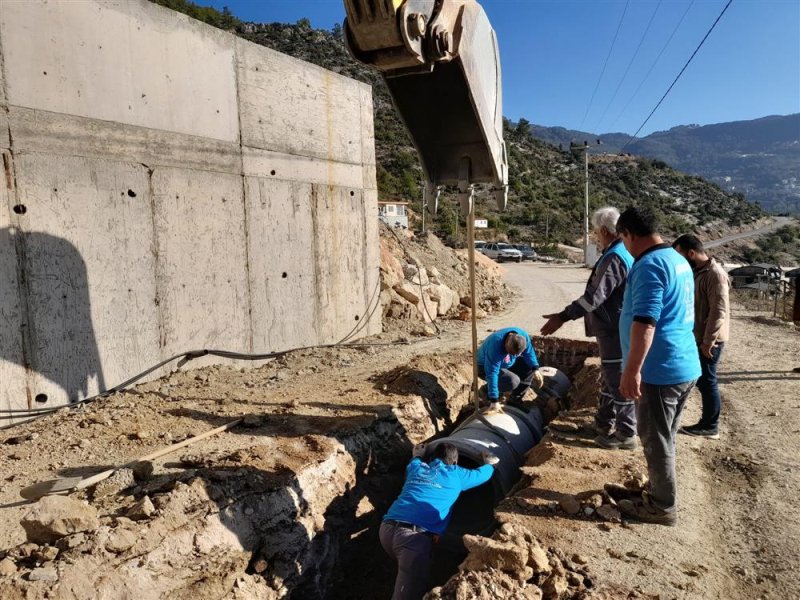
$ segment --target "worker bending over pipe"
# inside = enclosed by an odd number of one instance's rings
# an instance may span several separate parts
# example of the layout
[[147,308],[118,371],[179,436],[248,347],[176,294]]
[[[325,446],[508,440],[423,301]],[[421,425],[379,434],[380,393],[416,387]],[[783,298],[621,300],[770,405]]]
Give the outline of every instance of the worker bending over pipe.
[[380,540],[384,549],[399,565],[392,600],[420,600],[427,591],[433,546],[447,528],[452,512],[452,508],[461,492],[477,487],[490,480],[494,472],[493,465],[498,464],[498,458],[486,452],[480,453],[485,464],[476,469],[469,469],[458,466],[458,450],[453,444],[443,443],[436,447],[429,462],[423,461],[421,457],[425,455],[425,444],[419,444],[413,448],[413,458],[406,468],[406,479],[400,495],[384,517],[379,533]]

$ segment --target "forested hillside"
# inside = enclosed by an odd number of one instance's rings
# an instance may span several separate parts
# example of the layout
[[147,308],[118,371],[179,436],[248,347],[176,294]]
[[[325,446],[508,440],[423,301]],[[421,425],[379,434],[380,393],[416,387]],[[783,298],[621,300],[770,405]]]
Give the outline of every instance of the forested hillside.
[[677,169],[702,176],[721,185],[723,189],[745,193],[750,200],[756,200],[768,211],[774,214],[787,213],[800,214],[800,114],[772,116],[757,119],[701,126],[685,125],[654,133],[633,141],[629,135],[620,133],[593,134],[556,127],[530,126],[536,138],[558,145],[568,146],[571,140],[582,141],[599,137],[608,152],[617,152],[627,145],[626,152],[661,160]]
[[[387,89],[377,72],[354,61],[344,48],[341,27],[330,31],[313,29],[306,19],[294,24],[265,24],[243,23],[232,15],[198,7],[184,0],[152,0],[234,32],[246,39],[371,84],[374,94],[378,186],[381,199],[406,199],[418,213],[420,208],[422,175],[416,152],[404,127],[394,109]],[[532,242],[538,245],[549,243],[573,243],[581,237],[584,199],[583,158],[534,138],[527,120],[516,124],[505,123],[510,167],[510,194],[508,210],[500,214],[489,197],[478,201],[477,215],[489,219],[492,236],[504,236],[513,241]],[[763,215],[760,206],[746,202],[742,195],[723,192],[719,187],[700,178],[679,173],[662,162],[642,158],[590,157],[590,208],[611,204],[622,208],[635,203],[649,204],[663,214],[666,233],[683,232],[706,226],[734,226],[756,220]],[[429,224],[451,243],[462,243],[463,226],[457,224],[455,197],[443,198],[440,212]]]

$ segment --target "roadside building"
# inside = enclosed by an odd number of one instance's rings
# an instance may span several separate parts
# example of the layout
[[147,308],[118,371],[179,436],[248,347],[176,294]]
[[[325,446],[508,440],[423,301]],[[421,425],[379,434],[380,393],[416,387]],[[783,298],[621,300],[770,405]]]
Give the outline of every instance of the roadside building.
[[392,201],[378,201],[379,213],[379,219],[391,227],[408,229],[408,222],[407,207],[409,203],[400,201],[390,200]]

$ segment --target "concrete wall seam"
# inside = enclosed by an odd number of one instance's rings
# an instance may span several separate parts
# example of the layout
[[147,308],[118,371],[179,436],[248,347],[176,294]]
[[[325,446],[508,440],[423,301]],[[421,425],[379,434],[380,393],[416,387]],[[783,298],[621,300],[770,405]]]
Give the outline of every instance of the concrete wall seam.
[[[379,252],[372,100],[369,86],[241,39],[144,0],[89,0],[79,3],[35,1],[4,4],[0,16],[0,142],[5,170],[0,190],[0,274],[7,283],[0,291],[0,410],[55,407],[96,394],[176,353],[210,347],[260,353],[339,341],[365,318],[378,280]],[[380,331],[380,310],[355,335],[356,339]],[[188,364],[196,367],[225,361],[206,356]]]

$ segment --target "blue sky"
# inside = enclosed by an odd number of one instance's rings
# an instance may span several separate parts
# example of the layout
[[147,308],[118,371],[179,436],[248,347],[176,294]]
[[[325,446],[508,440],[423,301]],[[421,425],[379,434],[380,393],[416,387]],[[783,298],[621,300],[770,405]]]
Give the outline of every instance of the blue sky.
[[[719,14],[728,0],[504,0],[481,0],[498,35],[503,70],[504,114],[514,120],[523,117],[534,123],[602,133],[620,131],[633,134],[654,107]],[[800,112],[800,0],[734,0],[675,87],[640,135],[684,124],[707,124]],[[294,22],[306,16],[316,28],[330,28],[344,19],[343,0],[194,0],[198,4],[229,8],[240,19],[259,22]],[[674,35],[658,61],[654,61],[674,30]],[[609,56],[609,52],[619,25],[619,34]],[[608,55],[608,63],[601,79],[600,74]]]

